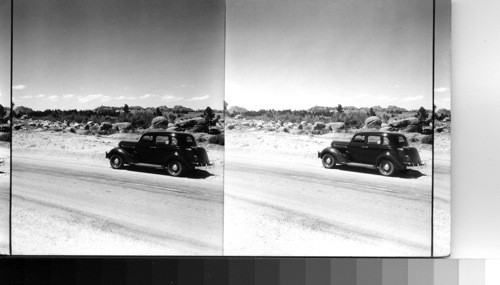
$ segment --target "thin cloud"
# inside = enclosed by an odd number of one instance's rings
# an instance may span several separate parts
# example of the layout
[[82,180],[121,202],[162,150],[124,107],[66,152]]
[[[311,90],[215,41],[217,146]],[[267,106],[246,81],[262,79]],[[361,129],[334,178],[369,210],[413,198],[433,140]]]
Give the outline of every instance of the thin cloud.
[[78,101],[82,103],[86,103],[92,101],[97,101],[106,102],[111,100],[111,97],[106,95],[100,94],[89,94],[91,95],[80,97],[79,96]]
[[409,97],[402,100],[403,101],[414,101],[418,100],[423,99],[423,96],[422,95],[418,95],[420,96]]
[[28,99],[35,98],[31,95],[28,95],[20,97],[22,99]]
[[43,100],[55,101],[58,101],[59,97],[58,95],[52,95],[50,96]]
[[146,94],[144,95],[139,97],[139,99],[144,99],[156,97],[160,97],[158,95],[152,94]]
[[438,87],[440,88],[435,88],[434,91],[437,92],[445,92],[449,90],[448,88],[444,87]]
[[77,96],[74,94],[66,94],[62,95],[63,100],[64,99],[69,99],[74,98]]
[[26,88],[26,86],[24,85],[14,85],[13,84],[12,89],[17,90],[21,90]]
[[177,97],[173,95],[165,95],[161,97],[161,100],[166,101],[179,101],[185,98],[183,97]]
[[187,100],[188,101],[200,101],[209,99],[210,95],[206,94],[208,95],[194,97]]
[[43,94],[39,94],[39,95],[34,96],[37,98],[43,98],[47,95]]
[[119,100],[126,100],[124,99],[130,100],[134,100],[138,98],[134,97],[131,97],[133,96],[127,97],[122,95],[122,96],[117,97],[114,99]]

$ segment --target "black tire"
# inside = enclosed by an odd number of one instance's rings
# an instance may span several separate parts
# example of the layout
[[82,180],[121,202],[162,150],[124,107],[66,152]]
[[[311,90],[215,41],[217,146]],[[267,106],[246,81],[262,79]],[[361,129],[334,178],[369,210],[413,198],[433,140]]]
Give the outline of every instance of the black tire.
[[175,177],[182,176],[183,172],[184,174],[184,169],[185,169],[183,165],[180,161],[176,160],[172,160],[168,162],[167,161],[166,167],[165,167],[168,174]]
[[124,160],[122,156],[118,155],[114,154],[116,155],[112,155],[110,159],[110,164],[113,169],[119,169],[123,168],[124,164]]
[[334,156],[331,154],[328,153],[322,156],[322,163],[325,168],[330,169],[334,168],[336,163],[335,160]]
[[396,172],[396,168],[393,162],[387,159],[385,159],[381,161],[378,166],[379,173],[384,176],[391,176],[395,174]]

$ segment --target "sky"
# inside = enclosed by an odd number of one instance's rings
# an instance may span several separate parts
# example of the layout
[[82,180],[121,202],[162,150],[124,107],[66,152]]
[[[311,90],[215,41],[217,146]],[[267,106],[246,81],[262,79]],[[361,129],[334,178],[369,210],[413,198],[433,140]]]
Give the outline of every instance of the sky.
[[[337,105],[363,107],[396,105],[410,109],[422,107],[432,108],[432,59],[433,1],[397,0],[316,0],[312,1],[294,0],[228,0],[227,5],[226,54],[226,100],[230,106],[240,106],[250,110],[267,109],[306,109],[315,105],[330,106]],[[441,72],[447,72],[436,82],[435,91],[442,94],[438,107],[449,104],[449,72],[446,58],[449,54],[449,40],[444,39],[440,44],[441,58]],[[440,28],[441,36],[446,37],[446,28]],[[446,20],[441,22],[442,27],[446,25]]]
[[10,37],[11,33],[10,28],[11,30],[11,11],[10,0],[0,0],[0,105],[4,106],[10,106],[10,53],[11,55],[10,46],[11,39]]
[[92,109],[101,105],[112,106],[139,106],[146,107],[182,105],[196,109],[207,108],[223,109],[224,92],[224,34],[225,6],[223,0],[37,0],[16,0],[14,4],[14,25],[13,100],[16,106],[26,106],[36,110],[53,109]]

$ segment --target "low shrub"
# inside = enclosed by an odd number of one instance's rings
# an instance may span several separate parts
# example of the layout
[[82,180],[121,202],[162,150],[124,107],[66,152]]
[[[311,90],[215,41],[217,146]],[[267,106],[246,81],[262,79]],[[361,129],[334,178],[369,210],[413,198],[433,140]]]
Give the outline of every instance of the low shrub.
[[215,135],[208,138],[209,143],[216,144],[224,146],[225,141],[224,136],[224,134],[218,134],[220,135]]

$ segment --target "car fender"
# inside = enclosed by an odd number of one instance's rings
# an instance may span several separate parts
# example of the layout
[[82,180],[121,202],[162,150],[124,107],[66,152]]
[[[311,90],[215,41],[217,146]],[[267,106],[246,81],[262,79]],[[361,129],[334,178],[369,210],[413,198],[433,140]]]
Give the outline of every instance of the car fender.
[[342,164],[348,163],[349,162],[345,155],[344,155],[338,150],[332,147],[328,147],[324,149],[319,153],[318,152],[318,157],[321,158],[326,154],[330,154],[334,156],[335,160]]
[[179,161],[187,167],[190,167],[190,165],[186,159],[177,151],[176,152],[172,154],[167,156],[164,161],[164,166],[166,166],[168,162],[172,161],[173,160],[177,160]]
[[380,162],[384,159],[387,159],[393,162],[394,163],[396,168],[400,170],[406,169],[406,166],[400,160],[396,158],[389,152],[385,152],[377,157],[376,164],[374,165],[378,166]]
[[110,157],[113,155],[117,154],[122,156],[124,160],[124,162],[128,164],[131,163],[135,163],[136,161],[136,160],[132,155],[122,148],[116,147],[117,148],[113,148],[108,154],[108,157]]

